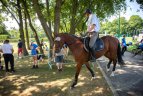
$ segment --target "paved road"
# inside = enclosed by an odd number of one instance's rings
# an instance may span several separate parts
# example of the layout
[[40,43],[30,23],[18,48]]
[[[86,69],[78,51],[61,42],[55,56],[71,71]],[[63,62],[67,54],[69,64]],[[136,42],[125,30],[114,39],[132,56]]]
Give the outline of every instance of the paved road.
[[[143,58],[142,56],[138,56],[132,57],[132,54],[128,52],[127,51],[123,57],[124,60],[127,65],[123,68],[121,68],[118,64],[115,72],[115,76],[114,77],[110,77],[110,75],[111,71],[107,72],[106,69],[106,65],[108,62],[108,60],[104,57],[103,57],[98,60],[101,68],[103,69],[103,71],[109,80],[110,80],[113,87],[118,94],[120,96],[143,96]],[[112,69],[112,66],[111,67]]]

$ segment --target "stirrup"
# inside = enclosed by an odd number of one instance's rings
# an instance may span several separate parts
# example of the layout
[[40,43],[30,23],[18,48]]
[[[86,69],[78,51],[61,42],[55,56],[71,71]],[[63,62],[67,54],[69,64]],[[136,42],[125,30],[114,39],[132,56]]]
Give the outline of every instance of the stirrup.
[[90,59],[90,62],[96,62],[96,58],[92,56]]

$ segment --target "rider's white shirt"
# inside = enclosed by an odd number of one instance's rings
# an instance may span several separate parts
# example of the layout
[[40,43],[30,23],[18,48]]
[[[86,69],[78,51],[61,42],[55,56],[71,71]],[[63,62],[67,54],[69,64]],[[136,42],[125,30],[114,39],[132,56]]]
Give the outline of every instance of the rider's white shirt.
[[100,28],[100,25],[99,20],[96,16],[95,14],[90,14],[88,20],[86,24],[87,24],[89,30],[90,28],[94,23],[96,26],[92,31],[91,29],[91,33],[93,31],[99,32]]

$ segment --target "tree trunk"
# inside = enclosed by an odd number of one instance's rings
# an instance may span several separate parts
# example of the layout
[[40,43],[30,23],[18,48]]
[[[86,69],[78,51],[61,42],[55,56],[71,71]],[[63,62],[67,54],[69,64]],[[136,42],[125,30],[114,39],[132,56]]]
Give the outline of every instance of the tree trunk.
[[26,41],[27,45],[28,50],[30,50],[30,48],[29,37],[27,25],[27,19],[26,12],[24,12],[25,16],[25,29],[26,35],[26,39],[27,43]]
[[38,2],[38,0],[32,0],[34,9],[36,12],[40,21],[45,33],[48,38],[50,42],[50,46],[53,46],[54,42],[53,41],[52,32],[48,26],[46,22],[46,20],[43,15],[40,9]]
[[77,11],[78,5],[78,0],[72,0],[72,4],[71,13],[71,17],[72,15],[70,22],[70,32],[71,34],[75,34],[76,26],[75,28],[76,18],[75,19]]
[[34,36],[37,43],[40,48],[40,53],[43,54],[45,53],[43,52],[41,44],[37,33],[36,30],[32,24],[31,19],[29,13],[27,9],[26,1],[22,0],[22,1],[24,8],[25,11],[27,15],[27,17],[29,21],[29,25],[31,29],[34,33]]
[[47,8],[45,9],[47,9],[48,21],[49,28],[51,31],[51,18],[49,6],[49,0],[46,0],[46,4]]
[[25,41],[24,34],[23,25],[22,16],[20,2],[19,1],[21,0],[17,0],[17,4],[18,10],[17,8],[19,18],[19,22],[20,20],[19,25],[20,37],[23,44],[23,54],[24,56],[28,55],[28,52],[25,45]]
[[56,0],[56,3],[54,13],[54,31],[55,33],[59,33],[60,20],[60,16],[61,8],[62,0]]

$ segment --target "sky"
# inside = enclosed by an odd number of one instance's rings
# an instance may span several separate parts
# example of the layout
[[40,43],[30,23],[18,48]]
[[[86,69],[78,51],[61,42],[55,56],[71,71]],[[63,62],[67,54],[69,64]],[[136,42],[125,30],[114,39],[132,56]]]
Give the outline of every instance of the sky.
[[[127,7],[126,11],[121,11],[120,14],[121,17],[125,17],[127,21],[128,19],[129,21],[129,18],[133,15],[139,15],[143,20],[143,10],[140,9],[139,4],[138,4],[135,2],[128,2],[131,0],[126,0]],[[6,24],[7,30],[11,30],[9,29],[14,28],[18,29],[18,26],[15,20],[12,20],[10,17],[9,20],[4,22],[5,26]],[[120,17],[118,15],[114,15],[110,17],[109,20],[110,21],[111,21],[115,19]]]
[[[120,17],[125,17],[127,21],[128,20],[129,20],[132,15],[139,15],[143,20],[143,9],[140,9],[140,5],[136,3],[138,2],[134,1],[136,2],[130,2],[130,0],[126,0],[127,7],[126,11],[121,11],[120,13]],[[109,19],[109,21],[111,21],[117,18],[119,18],[119,16],[117,15],[113,15],[115,16],[111,16]]]

